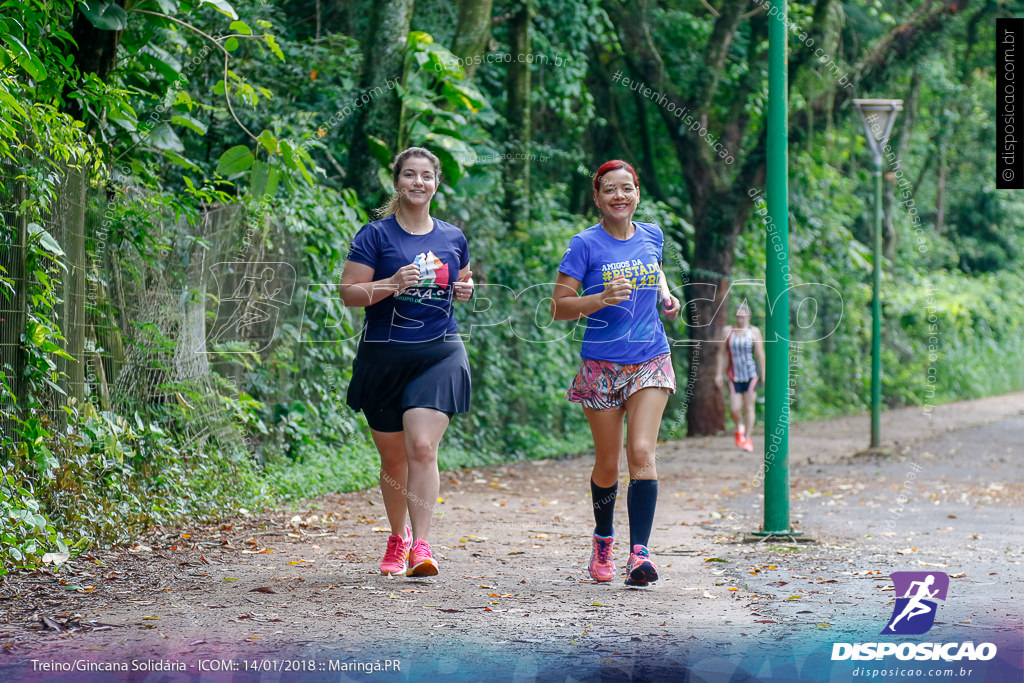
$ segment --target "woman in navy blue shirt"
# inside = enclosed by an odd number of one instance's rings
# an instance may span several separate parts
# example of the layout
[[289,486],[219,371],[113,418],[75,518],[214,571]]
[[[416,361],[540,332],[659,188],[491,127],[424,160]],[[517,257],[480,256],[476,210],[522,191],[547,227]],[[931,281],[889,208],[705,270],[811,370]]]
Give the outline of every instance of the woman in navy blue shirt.
[[589,572],[596,582],[609,582],[615,575],[613,514],[618,485],[618,467],[622,449],[624,420],[627,428],[626,453],[630,478],[627,497],[630,531],[630,554],[626,571],[626,585],[645,586],[659,578],[647,546],[653,522],[658,486],[654,452],[662,415],[675,383],[668,342],[657,308],[660,301],[668,318],[676,317],[681,304],[671,293],[661,267],[664,236],[659,226],[631,220],[641,197],[636,173],[628,163],[614,159],[599,167],[594,179],[594,200],[603,217],[600,223],[573,236],[562,260],[553,294],[552,315],[557,320],[576,320],[585,315],[587,322],[581,353],[582,363],[566,398],[582,404],[595,444],[595,462],[591,481],[595,526]]
[[[427,539],[439,489],[438,446],[453,414],[469,411],[470,373],[467,356],[452,312],[453,300],[467,301],[473,293],[468,244],[460,229],[430,216],[430,202],[440,183],[440,163],[436,156],[424,148],[411,147],[398,155],[391,168],[396,192],[382,213],[386,217],[363,226],[353,239],[339,287],[345,306],[366,307],[366,317],[347,398],[348,406],[364,412],[381,459],[381,489],[392,532],[379,570],[386,575],[436,576],[438,569]],[[411,529],[406,524],[407,510]]]

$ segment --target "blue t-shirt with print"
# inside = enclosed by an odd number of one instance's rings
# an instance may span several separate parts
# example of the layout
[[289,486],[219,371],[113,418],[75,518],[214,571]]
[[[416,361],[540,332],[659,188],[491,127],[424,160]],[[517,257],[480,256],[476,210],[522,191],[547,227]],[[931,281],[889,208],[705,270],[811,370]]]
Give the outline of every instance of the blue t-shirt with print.
[[668,340],[658,313],[658,286],[664,239],[663,232],[657,225],[634,221],[635,234],[627,240],[619,240],[608,234],[599,223],[572,237],[558,271],[581,282],[584,296],[602,291],[606,283],[619,276],[626,277],[634,286],[629,299],[618,304],[604,307],[588,316],[581,352],[581,358],[627,364],[640,363],[669,352]]
[[432,231],[422,235],[410,235],[400,227],[393,215],[364,225],[353,238],[347,260],[373,267],[373,281],[391,277],[402,267],[414,263],[420,266],[420,283],[365,308],[364,341],[407,343],[430,341],[457,333],[457,325],[452,311],[453,283],[458,280],[459,271],[467,266],[470,260],[467,239],[458,227],[434,218]]

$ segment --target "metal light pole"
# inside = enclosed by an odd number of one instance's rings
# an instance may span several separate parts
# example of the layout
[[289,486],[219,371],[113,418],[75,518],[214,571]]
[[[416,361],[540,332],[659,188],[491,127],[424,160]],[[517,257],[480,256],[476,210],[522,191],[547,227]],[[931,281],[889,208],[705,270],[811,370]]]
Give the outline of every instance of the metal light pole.
[[871,433],[870,448],[880,447],[880,402],[881,398],[880,371],[881,316],[880,285],[882,230],[882,153],[887,144],[897,113],[902,110],[902,100],[880,99],[854,99],[853,103],[862,117],[867,139],[874,155],[875,171],[875,223],[873,241],[872,358],[871,395]]
[[766,240],[766,291],[768,305],[766,315],[765,440],[764,535],[790,536],[788,440],[789,432],[789,345],[788,246],[789,240],[788,217],[788,125],[787,2],[781,2],[781,11],[769,20],[769,72],[766,199],[769,218]]

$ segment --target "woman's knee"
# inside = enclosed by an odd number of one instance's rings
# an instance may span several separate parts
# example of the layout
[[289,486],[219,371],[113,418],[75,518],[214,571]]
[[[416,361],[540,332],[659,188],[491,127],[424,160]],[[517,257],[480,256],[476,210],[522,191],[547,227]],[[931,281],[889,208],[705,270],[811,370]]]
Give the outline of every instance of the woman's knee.
[[437,459],[438,444],[429,438],[423,437],[413,437],[408,440],[406,447],[409,464],[427,465],[435,463]]
[[630,463],[643,460],[652,459],[657,446],[657,442],[656,438],[645,436],[638,436],[628,440],[627,447],[627,457]]

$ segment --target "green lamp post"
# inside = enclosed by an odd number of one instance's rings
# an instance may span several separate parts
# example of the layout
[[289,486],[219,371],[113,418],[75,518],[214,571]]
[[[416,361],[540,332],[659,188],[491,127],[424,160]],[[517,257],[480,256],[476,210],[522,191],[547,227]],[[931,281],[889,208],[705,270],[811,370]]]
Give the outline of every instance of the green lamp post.
[[880,280],[882,241],[882,152],[887,145],[890,134],[898,112],[902,110],[902,100],[884,99],[854,99],[853,104],[861,115],[867,138],[874,156],[875,172],[875,225],[873,238],[872,327],[871,414],[871,427],[870,448],[875,449],[880,446],[880,403],[881,397],[880,370],[881,317]]

